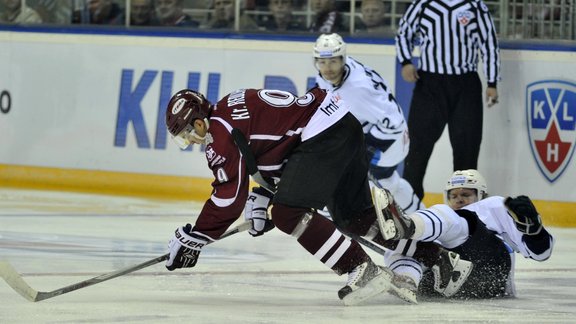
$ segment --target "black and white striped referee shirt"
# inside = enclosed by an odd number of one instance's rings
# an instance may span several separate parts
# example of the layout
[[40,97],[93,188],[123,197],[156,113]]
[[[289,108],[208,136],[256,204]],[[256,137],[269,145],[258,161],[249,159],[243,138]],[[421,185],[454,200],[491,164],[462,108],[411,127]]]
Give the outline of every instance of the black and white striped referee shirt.
[[481,54],[484,64],[484,73],[489,86],[495,86],[500,77],[500,63],[498,42],[496,32],[492,18],[484,2],[480,0],[414,0],[408,8],[400,21],[396,41],[396,49],[398,59],[402,65],[411,63],[412,53],[415,42],[419,42],[421,55],[419,66],[420,70],[432,73],[456,75],[477,71],[479,56]]

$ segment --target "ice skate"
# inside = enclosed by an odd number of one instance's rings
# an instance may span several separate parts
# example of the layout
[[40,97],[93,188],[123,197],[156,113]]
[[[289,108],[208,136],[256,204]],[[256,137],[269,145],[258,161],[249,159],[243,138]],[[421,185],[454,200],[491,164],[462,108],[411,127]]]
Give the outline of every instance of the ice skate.
[[470,261],[462,260],[457,253],[450,251],[443,251],[438,260],[431,269],[434,275],[434,289],[445,296],[450,297],[456,293],[467,279],[473,269],[473,265]]
[[370,261],[361,264],[348,273],[348,281],[345,287],[341,288],[338,292],[338,296],[343,301],[346,306],[356,305],[389,289],[393,275],[392,271],[387,268],[380,267]]
[[391,240],[408,239],[413,235],[415,228],[413,222],[407,217],[403,211],[394,201],[393,197],[389,191],[381,188],[374,187],[371,189],[372,193],[372,197],[376,212],[377,219],[380,229],[382,235],[385,240]]
[[405,301],[413,304],[417,304],[417,291],[418,289],[414,281],[409,277],[405,275],[398,275],[394,274],[389,291],[389,293]]

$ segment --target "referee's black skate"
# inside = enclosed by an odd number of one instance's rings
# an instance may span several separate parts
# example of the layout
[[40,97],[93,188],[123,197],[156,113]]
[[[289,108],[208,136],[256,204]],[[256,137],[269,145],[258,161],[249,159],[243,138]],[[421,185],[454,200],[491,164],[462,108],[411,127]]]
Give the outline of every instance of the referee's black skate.
[[469,261],[460,259],[460,255],[451,251],[444,250],[436,262],[431,269],[434,275],[434,289],[438,292],[447,297],[450,297],[456,293],[464,283],[470,274],[473,268],[473,264]]
[[348,273],[348,280],[346,285],[338,291],[338,296],[343,301],[346,306],[356,305],[389,289],[390,287],[393,274],[391,270],[387,268],[378,266],[371,261],[366,262],[361,264]]
[[403,210],[396,203],[392,195],[388,190],[383,188],[374,187],[371,189],[372,193],[372,198],[374,205],[378,224],[380,228],[380,233],[385,240],[390,240],[409,239],[414,234],[415,226],[411,219],[407,217]]

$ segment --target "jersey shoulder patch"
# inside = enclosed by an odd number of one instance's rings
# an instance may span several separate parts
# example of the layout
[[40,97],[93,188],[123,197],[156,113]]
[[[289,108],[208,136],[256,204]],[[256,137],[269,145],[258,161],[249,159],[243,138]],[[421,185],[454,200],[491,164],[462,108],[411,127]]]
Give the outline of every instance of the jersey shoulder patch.
[[213,168],[218,165],[223,164],[226,160],[226,158],[215,151],[213,146],[209,145],[208,145],[205,152],[210,168]]

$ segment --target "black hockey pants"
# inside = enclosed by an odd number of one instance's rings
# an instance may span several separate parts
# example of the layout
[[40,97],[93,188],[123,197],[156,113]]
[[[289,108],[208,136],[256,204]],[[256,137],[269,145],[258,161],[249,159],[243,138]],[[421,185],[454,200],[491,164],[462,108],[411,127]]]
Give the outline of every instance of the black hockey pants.
[[423,182],[427,167],[435,145],[441,136],[447,124],[453,153],[453,170],[477,169],[478,159],[482,137],[483,114],[482,87],[478,74],[474,72],[461,75],[443,75],[419,71],[420,77],[415,86],[409,112],[408,125],[410,136],[410,145],[409,152],[405,160],[405,166],[403,176],[411,185],[418,197],[422,199],[424,195]]

